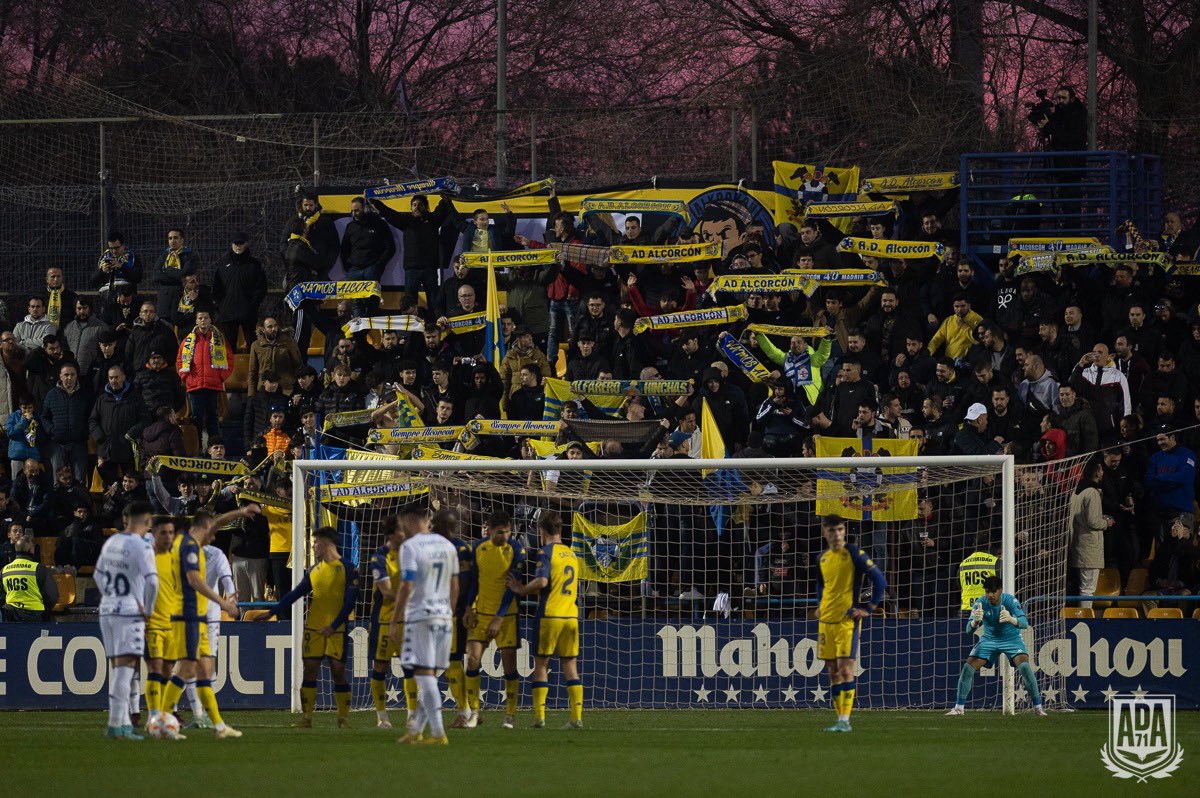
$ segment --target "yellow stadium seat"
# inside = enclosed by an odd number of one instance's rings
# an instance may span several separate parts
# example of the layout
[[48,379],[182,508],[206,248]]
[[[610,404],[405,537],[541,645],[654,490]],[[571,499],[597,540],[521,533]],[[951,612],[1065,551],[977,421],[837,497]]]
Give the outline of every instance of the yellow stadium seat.
[[221,615],[221,621],[235,621],[239,619],[222,610]]
[[244,621],[253,621],[261,617],[265,617],[270,614],[270,611],[266,609],[251,609],[244,612],[242,619]]
[[1111,607],[1105,610],[1102,617],[1105,619],[1135,619],[1139,618],[1138,610],[1134,608],[1124,607]]
[[75,604],[77,595],[75,577],[68,573],[59,573],[53,575],[54,580],[58,588],[59,598],[53,609],[57,612],[65,609]]
[[1148,569],[1144,568],[1136,568],[1131,570],[1123,594],[1126,595],[1143,595],[1148,583]]
[[77,576],[80,577],[86,576],[90,576],[94,574],[95,570],[94,566],[80,566],[77,570]]
[[[1117,596],[1121,594],[1121,583],[1119,571],[1114,568],[1101,569],[1094,593],[1097,598],[1104,596]],[[1094,605],[1099,608],[1109,607],[1112,603],[1111,601],[1103,601],[1097,600]]]
[[189,421],[186,423],[181,423],[180,428],[184,442],[186,452],[190,453],[203,455],[199,448],[200,444],[199,436],[195,424]]
[[324,334],[318,329],[315,326],[312,331],[309,345],[307,355],[320,357],[324,357],[325,339]]
[[103,534],[106,538],[111,536],[117,533],[119,531],[115,528],[103,528]]
[[1146,617],[1150,619],[1183,619],[1183,613],[1181,609],[1177,608],[1165,608],[1159,607],[1148,611]]
[[247,386],[249,370],[249,354],[244,356],[235,358],[233,371],[225,381],[225,389],[227,392],[231,391],[244,392]]
[[1063,619],[1079,619],[1084,618],[1091,619],[1095,618],[1095,613],[1092,608],[1070,607],[1063,607],[1060,614]]
[[1193,610],[1191,617],[1195,620],[1200,620],[1200,607]]
[[39,547],[41,564],[49,568],[54,567],[55,563],[54,559],[57,542],[57,537],[47,536],[45,537],[36,537],[35,541]]

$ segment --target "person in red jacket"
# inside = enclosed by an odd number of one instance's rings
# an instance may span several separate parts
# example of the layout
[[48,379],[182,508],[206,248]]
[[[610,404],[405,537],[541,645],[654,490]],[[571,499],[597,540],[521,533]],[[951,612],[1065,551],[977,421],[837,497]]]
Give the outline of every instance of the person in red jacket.
[[212,312],[210,308],[203,308],[196,311],[194,330],[185,337],[179,347],[176,364],[176,368],[184,382],[193,421],[202,438],[202,448],[206,448],[207,440],[219,437],[219,401],[224,391],[224,384],[234,367],[234,353],[223,335],[212,323]]

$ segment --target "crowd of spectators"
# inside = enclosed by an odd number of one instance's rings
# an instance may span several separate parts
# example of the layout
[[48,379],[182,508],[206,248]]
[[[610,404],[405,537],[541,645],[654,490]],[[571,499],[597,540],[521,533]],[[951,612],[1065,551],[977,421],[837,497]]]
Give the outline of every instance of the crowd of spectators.
[[[90,565],[126,502],[147,497],[170,513],[238,501],[227,478],[145,472],[155,454],[241,460],[257,470],[237,487],[287,499],[292,494],[287,461],[327,437],[361,447],[367,427],[399,424],[398,394],[429,425],[456,425],[475,418],[543,419],[546,378],[693,380],[692,393],[676,398],[632,396],[618,409],[619,419],[658,422],[660,432],[635,447],[615,440],[570,448],[559,457],[688,457],[702,404],[706,401],[733,457],[811,456],[814,436],[914,439],[922,455],[1011,453],[1025,465],[1096,453],[1074,496],[1070,563],[1077,591],[1093,589],[1098,568],[1118,567],[1124,576],[1154,552],[1150,587],[1170,592],[1199,587],[1193,507],[1200,410],[1200,280],[1136,262],[1023,274],[1015,257],[981,265],[961,257],[946,215],[958,203],[953,190],[915,195],[898,216],[851,219],[849,235],[938,243],[944,258],[889,260],[840,252],[836,245],[847,233],[822,219],[767,230],[741,219],[717,229],[667,223],[652,231],[628,214],[619,230],[602,214],[579,220],[551,200],[543,239],[522,236],[512,213],[461,215],[447,199],[417,198],[408,213],[357,198],[340,237],[314,194],[301,199],[282,246],[290,283],[325,279],[339,257],[349,279],[378,280],[395,251],[391,227],[402,239],[406,290],[388,299],[346,299],[327,309],[305,301],[298,314],[267,304],[268,279],[245,234],[236,234],[213,268],[203,268],[179,228],[165,231],[165,249],[142,258],[114,231],[89,286],[66,286],[61,268],[47,268],[44,287],[0,333],[0,405],[11,468],[0,493],[0,516],[7,528],[57,536],[56,563],[64,568]],[[538,248],[555,244],[581,245],[555,264],[513,269],[498,276],[506,354],[499,370],[481,356],[483,332],[453,333],[450,320],[485,308],[485,271],[450,262],[453,252]],[[970,511],[933,489],[920,495],[921,514],[875,551],[896,570],[939,575],[954,566],[936,553]],[[243,598],[257,598],[287,579],[288,523],[282,511],[227,534]],[[716,275],[767,275],[787,268],[879,271],[884,285],[820,288],[814,293],[735,296],[707,291]],[[712,262],[611,266],[580,255],[591,245],[695,242],[721,240],[724,256]],[[748,318],[725,325],[634,332],[639,316],[743,303]],[[798,540],[768,529],[743,564],[749,589],[767,592],[772,563],[797,561]],[[755,381],[721,356],[714,339],[728,331],[771,370],[769,380]],[[357,316],[419,315],[425,328],[342,333],[342,326]],[[1195,248],[1177,215],[1168,213],[1163,231],[1138,247],[1174,252]],[[372,423],[322,432],[323,420],[335,412],[375,409]],[[748,323],[819,328],[826,334],[787,339],[751,332]],[[534,457],[517,439],[487,438],[478,452],[499,456]],[[314,328],[325,334],[324,351],[309,357]],[[589,402],[566,402],[566,414],[589,415]],[[672,588],[693,588],[682,576]]]

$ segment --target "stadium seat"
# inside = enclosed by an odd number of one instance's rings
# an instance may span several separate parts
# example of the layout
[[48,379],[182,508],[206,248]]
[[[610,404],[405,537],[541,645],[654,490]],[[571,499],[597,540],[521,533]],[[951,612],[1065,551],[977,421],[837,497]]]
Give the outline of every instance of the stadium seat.
[[1063,619],[1095,619],[1095,613],[1092,608],[1072,607],[1063,607],[1060,614]]
[[1102,617],[1105,619],[1135,619],[1139,618],[1139,613],[1137,609],[1125,607],[1111,607],[1105,609]]
[[1198,607],[1193,610],[1191,617],[1195,620],[1200,620],[1200,607]]
[[249,355],[235,359],[233,371],[227,379],[225,383],[226,392],[234,391],[243,393],[246,389],[249,369]]
[[1146,617],[1150,619],[1183,619],[1183,613],[1181,609],[1177,608],[1168,608],[1158,607],[1148,611]]
[[85,577],[90,576],[94,574],[95,570],[94,566],[80,566],[77,570],[77,577]]
[[[1119,571],[1114,568],[1101,569],[1094,593],[1097,598],[1104,596],[1117,596],[1121,594],[1121,583]],[[1102,601],[1098,600],[1094,602],[1097,608],[1104,608],[1112,605],[1112,601]]]
[[567,352],[570,344],[559,344],[557,356],[554,367],[556,376],[561,377],[565,374],[568,365]]
[[36,537],[35,541],[39,547],[41,564],[49,568],[54,567],[55,563],[54,559],[57,542],[57,537],[49,536],[43,537]]
[[270,614],[270,611],[266,609],[251,609],[244,612],[242,618],[243,621],[253,621],[261,617],[265,617]]
[[57,586],[59,594],[59,598],[53,609],[57,612],[62,611],[76,603],[77,594],[75,577],[68,573],[59,573],[52,575]]
[[117,533],[119,531],[115,528],[103,528],[103,534],[106,538],[111,536]]
[[193,452],[199,452],[200,440],[195,425],[190,420],[185,422],[181,422],[179,426],[183,437],[186,451]]
[[1147,587],[1148,581],[1148,569],[1144,568],[1136,568],[1131,570],[1124,590],[1122,595],[1142,595]]
[[235,621],[239,619],[222,610],[221,615],[221,621]]
[[324,357],[325,338],[323,333],[314,326],[312,331],[309,345],[307,353],[308,356]]

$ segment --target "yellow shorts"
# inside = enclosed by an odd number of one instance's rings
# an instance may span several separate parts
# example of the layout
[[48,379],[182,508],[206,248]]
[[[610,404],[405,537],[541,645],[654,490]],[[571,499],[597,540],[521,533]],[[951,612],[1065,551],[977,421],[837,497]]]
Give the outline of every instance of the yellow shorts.
[[169,628],[146,628],[146,655],[148,659],[167,659],[167,652],[171,636],[171,632]]
[[[502,619],[498,635],[494,638],[497,648],[501,649],[518,647],[516,614],[509,614]],[[489,614],[478,614],[474,625],[470,631],[467,640],[471,642],[488,642],[487,629],[494,616]]]
[[209,645],[207,625],[207,621],[193,621],[173,620],[170,635],[165,648],[164,658],[170,660],[197,660],[203,657],[212,656]]
[[389,631],[390,627],[390,620],[386,623],[380,621],[373,630],[371,649],[375,660],[389,660],[394,657],[399,657],[404,634],[404,623],[399,624],[398,638],[394,640],[390,637]]
[[819,634],[817,655],[819,659],[826,660],[843,659],[848,658],[857,660],[858,652],[860,621],[847,619],[842,621],[829,623],[823,622],[819,623]]
[[317,659],[328,658],[338,661],[344,661],[345,655],[346,631],[336,631],[328,637],[322,636],[317,629],[306,628],[304,630],[302,646],[302,659]]
[[536,654],[542,657],[557,656],[564,659],[578,657],[579,653],[579,627],[577,618],[544,618],[539,621]]

